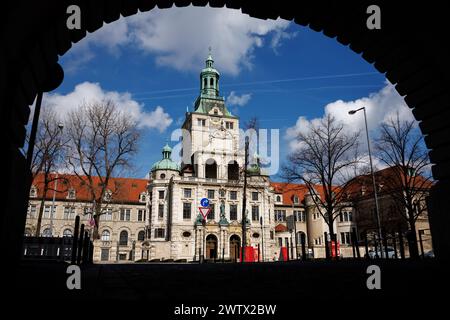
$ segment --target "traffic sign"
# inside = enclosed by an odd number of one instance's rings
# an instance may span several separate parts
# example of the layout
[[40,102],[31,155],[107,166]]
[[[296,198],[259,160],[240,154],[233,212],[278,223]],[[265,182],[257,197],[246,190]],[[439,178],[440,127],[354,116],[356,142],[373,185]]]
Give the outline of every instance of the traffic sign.
[[205,220],[207,216],[211,210],[211,208],[209,207],[199,207],[199,210],[202,215]]
[[200,202],[201,206],[204,207],[209,207],[209,199],[207,198],[202,198]]

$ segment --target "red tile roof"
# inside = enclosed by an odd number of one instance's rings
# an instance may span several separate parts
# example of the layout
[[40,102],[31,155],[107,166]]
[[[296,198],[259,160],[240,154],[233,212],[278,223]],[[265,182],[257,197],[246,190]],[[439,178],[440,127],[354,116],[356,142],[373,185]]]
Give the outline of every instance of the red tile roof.
[[[299,204],[303,202],[306,194],[309,192],[307,186],[303,184],[286,183],[280,182],[271,182],[271,185],[274,189],[275,193],[281,194],[283,195],[282,200],[284,205],[293,205],[293,197],[295,194],[298,198],[300,203]],[[315,188],[319,195],[323,198],[324,194],[322,186],[316,186]]]
[[[375,181],[380,188],[377,192],[383,193],[392,192],[400,188],[408,182],[412,186],[425,190],[430,189],[433,185],[432,181],[424,177],[419,175],[411,177],[406,180],[403,180],[406,176],[401,168],[396,166],[397,167],[389,167],[375,172]],[[361,175],[353,179],[348,185],[347,194],[353,198],[360,198],[362,195],[362,190],[364,187],[365,196],[370,196],[373,192],[373,182],[371,173],[366,175]]]
[[[64,174],[59,174],[57,182],[53,181],[49,182],[49,190],[46,196],[47,199],[53,199],[53,190],[57,185],[55,196],[55,200],[66,200],[69,190],[75,190],[75,201],[92,201],[87,182],[87,177],[82,177],[84,181],[81,181],[76,175]],[[148,181],[147,179],[125,178],[110,178],[107,190],[112,191],[112,202],[117,203],[139,203],[140,194],[146,191]],[[37,189],[37,198],[42,198],[43,194],[44,178],[44,174],[38,174],[32,183]],[[101,189],[100,181],[101,181],[99,177],[93,177],[93,181],[96,189],[97,196]],[[52,180],[56,179],[56,174],[52,174],[50,178]]]

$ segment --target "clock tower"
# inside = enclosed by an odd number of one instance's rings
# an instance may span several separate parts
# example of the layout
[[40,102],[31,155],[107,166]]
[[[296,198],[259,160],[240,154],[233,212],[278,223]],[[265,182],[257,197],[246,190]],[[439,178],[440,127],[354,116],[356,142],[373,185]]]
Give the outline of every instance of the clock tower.
[[235,171],[237,166],[242,166],[243,162],[243,153],[239,148],[239,118],[232,115],[226,106],[224,97],[220,96],[219,85],[220,74],[214,67],[214,61],[210,51],[205,63],[205,67],[200,74],[200,93],[194,104],[194,111],[186,113],[186,117],[182,127],[184,130],[182,148],[182,169],[188,166],[192,166],[194,175],[200,178],[221,179],[228,179],[236,174],[230,174],[232,165]]

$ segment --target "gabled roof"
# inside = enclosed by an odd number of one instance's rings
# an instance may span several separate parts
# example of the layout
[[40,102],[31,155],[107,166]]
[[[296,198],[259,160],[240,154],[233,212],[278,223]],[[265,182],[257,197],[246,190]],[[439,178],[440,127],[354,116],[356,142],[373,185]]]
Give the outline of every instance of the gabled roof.
[[[271,186],[274,188],[275,193],[282,194],[282,201],[283,205],[293,205],[293,196],[297,196],[299,200],[299,204],[304,202],[305,198],[305,195],[309,193],[307,186],[304,184],[299,184],[279,182],[271,182]],[[323,198],[324,196],[323,188],[320,186],[315,186],[315,189],[320,197]]]

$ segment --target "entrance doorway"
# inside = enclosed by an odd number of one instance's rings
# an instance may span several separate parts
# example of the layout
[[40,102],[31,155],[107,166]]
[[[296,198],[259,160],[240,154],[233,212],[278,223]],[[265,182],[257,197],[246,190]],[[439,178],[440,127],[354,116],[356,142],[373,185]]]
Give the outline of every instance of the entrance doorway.
[[215,259],[217,258],[217,254],[218,242],[217,237],[214,235],[211,234],[206,237],[206,259]]
[[230,258],[231,260],[236,262],[239,257],[240,246],[241,240],[239,236],[237,235],[232,235],[230,238]]

